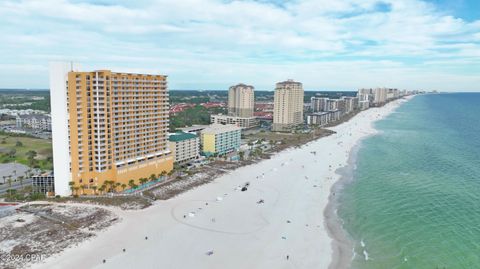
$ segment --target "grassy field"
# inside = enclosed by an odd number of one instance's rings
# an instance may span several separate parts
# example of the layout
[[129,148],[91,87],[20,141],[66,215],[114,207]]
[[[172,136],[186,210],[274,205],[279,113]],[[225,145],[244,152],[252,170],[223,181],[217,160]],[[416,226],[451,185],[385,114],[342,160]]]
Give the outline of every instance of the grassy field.
[[[52,163],[52,145],[51,140],[41,139],[37,138],[23,137],[19,137],[12,135],[6,135],[2,134],[4,135],[0,135],[0,163],[6,163],[16,161],[23,164],[28,165],[30,164],[26,154],[27,152],[32,150],[37,153],[35,165],[39,168],[45,170],[51,170],[53,166]],[[14,149],[16,151],[14,157],[10,156],[9,152]],[[17,141],[21,142],[22,146],[17,146]]]

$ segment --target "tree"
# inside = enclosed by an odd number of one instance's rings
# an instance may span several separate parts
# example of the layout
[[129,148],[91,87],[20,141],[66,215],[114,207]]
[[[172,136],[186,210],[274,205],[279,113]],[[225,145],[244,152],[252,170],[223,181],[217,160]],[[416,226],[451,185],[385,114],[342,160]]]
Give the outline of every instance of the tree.
[[129,187],[133,189],[136,185],[134,179],[130,179],[128,183]]
[[169,176],[173,175],[174,171],[175,170],[171,170],[166,174]]
[[14,158],[16,154],[16,150],[17,149],[13,148],[8,152],[8,156],[11,158]]
[[17,178],[20,182],[22,188],[23,188],[23,184],[24,176],[18,176]]
[[93,189],[94,193],[94,195],[97,195],[97,191],[96,193],[97,189],[97,185],[96,187],[95,185],[90,188]]
[[12,185],[12,177],[13,176],[9,175],[7,177],[8,179],[8,183],[10,189]]
[[150,181],[152,181],[152,182],[156,180],[156,178],[157,178],[155,174],[151,174],[150,177]]
[[163,170],[160,175],[163,176],[167,175],[167,172],[164,170]]
[[125,190],[127,186],[127,185],[123,183],[124,184],[121,184],[122,191],[126,191]]
[[23,145],[24,144],[20,141],[16,141],[16,147],[22,147]]
[[141,185],[145,184],[148,180],[147,178],[140,178],[139,181]]
[[87,189],[87,185],[86,184],[82,184],[80,187],[82,190],[82,195],[85,195],[85,189]]
[[67,184],[69,184],[70,189],[73,195],[75,187],[75,182],[71,181]]
[[74,187],[75,195],[78,195],[78,190],[79,192],[80,187],[76,186]]
[[31,171],[33,170],[29,169],[25,171],[25,178],[30,178],[32,175]]
[[116,182],[115,185],[115,192],[117,192],[118,186],[119,188],[122,184],[120,182]]
[[9,189],[6,191],[8,194],[10,199],[16,194],[16,190],[14,189]]
[[35,157],[37,156],[37,152],[33,150],[31,150],[25,153],[25,154],[27,157],[28,162],[30,166],[35,166],[35,160],[36,162]]
[[105,190],[105,185],[101,185],[99,189],[98,189],[100,193],[103,193]]
[[242,162],[244,159],[244,152],[242,151],[239,152],[239,157]]
[[105,180],[103,184],[105,185],[105,188],[107,192],[112,192],[113,190],[114,181],[106,180]]

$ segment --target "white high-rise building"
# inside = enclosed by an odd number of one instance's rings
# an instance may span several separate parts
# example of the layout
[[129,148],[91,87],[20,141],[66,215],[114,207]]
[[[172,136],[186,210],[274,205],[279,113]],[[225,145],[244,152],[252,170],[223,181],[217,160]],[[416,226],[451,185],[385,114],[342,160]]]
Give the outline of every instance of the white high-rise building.
[[[69,137],[68,123],[69,119],[67,104],[67,86],[68,72],[73,71],[74,66],[72,64],[61,62],[50,63],[50,73],[49,77],[50,83],[50,91],[52,123],[52,143],[53,157],[54,177],[61,180],[55,180],[54,185],[55,193],[62,196],[71,195],[69,184],[72,178],[70,170]],[[74,67],[78,69],[79,65]]]

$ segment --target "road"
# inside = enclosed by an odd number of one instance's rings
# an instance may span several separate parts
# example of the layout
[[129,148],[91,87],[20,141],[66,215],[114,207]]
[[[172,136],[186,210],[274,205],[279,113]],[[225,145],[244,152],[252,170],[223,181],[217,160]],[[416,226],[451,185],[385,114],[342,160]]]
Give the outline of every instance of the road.
[[[12,181],[12,185],[11,188],[9,187],[8,182],[5,184],[0,185],[0,195],[4,194],[9,189],[20,189],[21,187],[21,185],[19,181]],[[31,179],[27,179],[23,180],[23,186],[31,185],[32,181]],[[1,178],[0,181],[1,182],[3,183],[3,181]]]

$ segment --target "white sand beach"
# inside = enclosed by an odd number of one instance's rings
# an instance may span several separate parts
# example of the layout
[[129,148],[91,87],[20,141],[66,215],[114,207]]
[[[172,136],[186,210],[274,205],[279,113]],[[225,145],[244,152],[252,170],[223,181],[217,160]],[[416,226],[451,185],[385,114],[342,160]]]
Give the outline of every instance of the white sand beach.
[[[349,121],[331,129],[338,133],[310,143],[299,149],[290,149],[279,153],[270,159],[250,166],[240,168],[218,178],[214,182],[199,187],[166,201],[160,201],[147,209],[135,211],[114,211],[124,219],[93,238],[33,266],[33,268],[82,268],[186,268],[328,268],[332,259],[332,241],[325,226],[324,210],[329,200],[330,189],[339,177],[334,171],[346,165],[352,148],[363,138],[374,133],[372,123],[393,111],[403,100],[397,100],[381,108],[372,108],[362,112]],[[247,191],[239,190],[246,182],[250,183]]]

